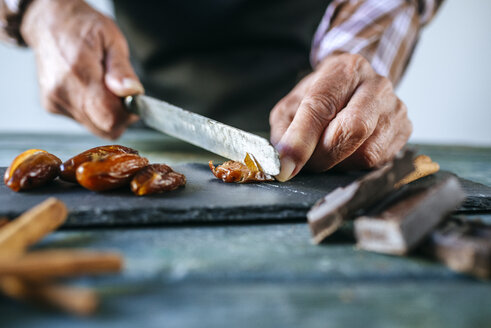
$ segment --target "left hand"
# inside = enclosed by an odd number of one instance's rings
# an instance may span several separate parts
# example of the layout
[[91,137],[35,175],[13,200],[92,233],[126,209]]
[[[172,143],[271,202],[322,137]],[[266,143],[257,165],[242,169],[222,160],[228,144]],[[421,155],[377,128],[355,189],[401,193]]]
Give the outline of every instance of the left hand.
[[395,94],[390,80],[377,74],[366,59],[360,55],[352,54],[337,54],[326,57],[316,70],[303,79],[297,86],[274,107],[270,115],[271,141],[279,151],[281,162],[281,172],[276,178],[282,182],[293,178],[303,167],[320,172],[325,171],[335,166],[345,169],[358,168],[372,168],[390,160],[406,143],[412,131],[412,125],[407,115],[407,108]]
[[29,6],[22,20],[21,31],[26,42],[33,49],[36,56],[38,77],[43,107],[50,112],[67,116],[74,119],[84,125],[95,134],[103,138],[115,139],[123,133],[127,126],[138,119],[135,115],[131,115],[124,107],[120,97],[143,93],[143,88],[130,63],[128,45],[122,33],[112,20],[98,12],[82,0],[34,0]]

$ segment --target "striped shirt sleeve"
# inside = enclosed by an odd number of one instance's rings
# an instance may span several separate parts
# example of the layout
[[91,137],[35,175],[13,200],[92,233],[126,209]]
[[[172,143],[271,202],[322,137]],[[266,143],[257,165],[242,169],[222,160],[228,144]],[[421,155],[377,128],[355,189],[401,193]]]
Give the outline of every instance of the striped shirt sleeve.
[[314,37],[311,54],[311,62],[314,67],[328,55],[342,52],[362,54],[370,63],[377,73],[387,77],[395,84],[399,81],[407,65],[417,41],[421,27],[428,23],[433,17],[443,0],[334,0],[328,7]]

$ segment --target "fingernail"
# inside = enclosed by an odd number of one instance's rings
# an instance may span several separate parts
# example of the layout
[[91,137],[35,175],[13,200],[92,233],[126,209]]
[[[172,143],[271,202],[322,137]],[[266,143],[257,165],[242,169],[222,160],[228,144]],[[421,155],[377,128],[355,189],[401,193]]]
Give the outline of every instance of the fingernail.
[[137,94],[144,93],[144,89],[142,84],[138,81],[134,79],[130,78],[125,78],[122,80],[122,84],[124,88],[125,89],[132,92],[133,93]]
[[281,182],[284,182],[290,179],[292,174],[296,167],[295,163],[290,157],[286,156],[280,159],[281,165],[281,169],[280,173],[276,176],[276,179]]

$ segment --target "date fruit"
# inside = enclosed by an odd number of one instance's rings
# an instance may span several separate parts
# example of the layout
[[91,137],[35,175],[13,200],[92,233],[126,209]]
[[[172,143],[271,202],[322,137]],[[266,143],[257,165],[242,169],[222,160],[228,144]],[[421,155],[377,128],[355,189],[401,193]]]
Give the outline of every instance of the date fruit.
[[118,188],[128,184],[136,173],[148,164],[148,160],[145,158],[135,154],[125,153],[120,154],[114,154],[103,157],[94,161],[88,161],[79,165],[76,171],[76,178],[79,184],[88,189],[94,191],[103,191]]
[[131,182],[130,187],[134,194],[140,196],[164,192],[174,190],[186,184],[186,179],[183,174],[173,171],[173,169],[164,164],[151,164],[140,170],[134,177]]
[[17,192],[21,190],[27,190],[42,186],[53,180],[59,175],[61,160],[57,157],[43,150],[37,149],[30,149],[18,155],[7,169],[4,176],[4,182],[9,188]]
[[256,182],[271,181],[275,180],[269,175],[264,173],[259,165],[252,155],[247,154],[244,160],[245,164],[235,161],[228,161],[216,167],[213,165],[212,161],[209,162],[209,166],[213,174],[219,179],[225,182],[230,183],[236,182],[237,183],[243,183]]
[[73,182],[77,183],[76,175],[76,171],[78,167],[82,164],[86,162],[94,161],[98,161],[108,156],[116,154],[133,154],[138,155],[138,151],[134,149],[127,147],[119,145],[108,145],[104,146],[101,146],[89,149],[69,159],[60,165],[60,178],[66,181]]

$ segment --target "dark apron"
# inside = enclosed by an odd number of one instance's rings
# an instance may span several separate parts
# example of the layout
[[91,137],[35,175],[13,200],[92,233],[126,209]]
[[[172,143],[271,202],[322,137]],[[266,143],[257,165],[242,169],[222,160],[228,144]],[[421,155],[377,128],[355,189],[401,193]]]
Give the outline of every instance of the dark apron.
[[276,103],[292,89],[301,77],[310,72],[309,55],[312,38],[330,0],[295,0],[261,1],[241,0],[151,1],[115,0],[114,5],[117,20],[129,43],[134,66],[146,89],[147,94],[164,100],[186,109],[250,131],[269,131],[269,113]]

